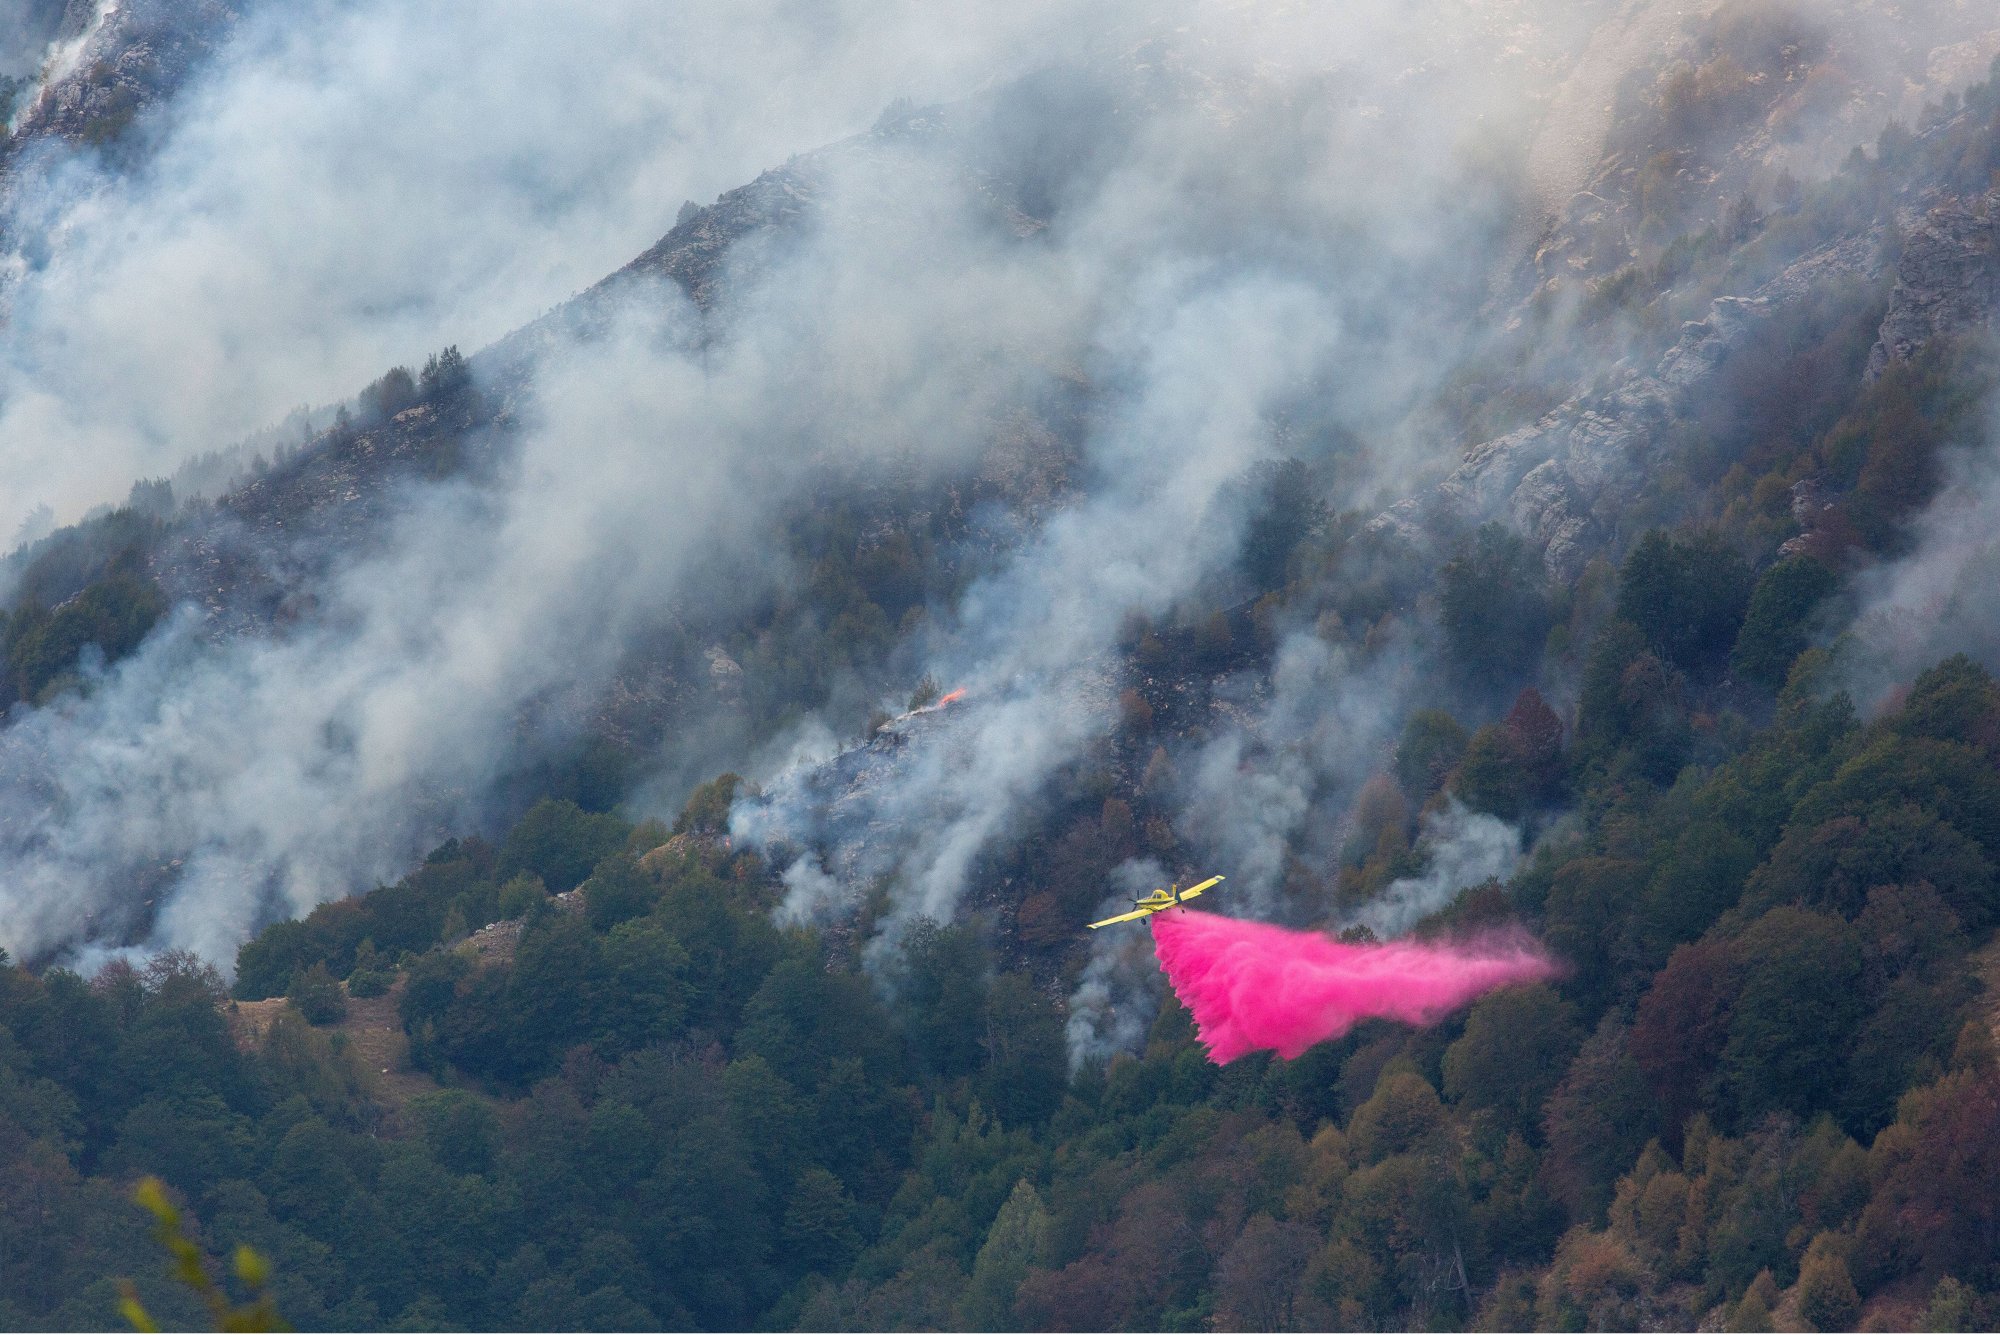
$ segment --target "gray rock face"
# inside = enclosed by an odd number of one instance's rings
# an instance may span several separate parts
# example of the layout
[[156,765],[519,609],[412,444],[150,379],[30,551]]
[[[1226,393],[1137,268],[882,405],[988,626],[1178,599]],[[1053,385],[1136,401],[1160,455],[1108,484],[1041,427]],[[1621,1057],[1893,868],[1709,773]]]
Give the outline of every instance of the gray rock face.
[[1953,200],[1931,210],[1907,237],[1898,266],[1898,280],[1867,367],[1870,379],[1879,376],[1892,361],[1907,360],[1939,335],[1975,328],[1992,328],[2000,314],[2000,188],[1972,201]]
[[1751,295],[1717,298],[1705,319],[1686,324],[1678,341],[1647,374],[1628,366],[1566,400],[1536,423],[1478,445],[1428,495],[1403,502],[1371,522],[1369,528],[1420,542],[1430,533],[1493,520],[1505,520],[1540,548],[1552,577],[1573,581],[1595,550],[1616,534],[1619,515],[1664,460],[1671,424],[1689,415],[1723,364],[1758,327],[1837,276],[1877,272],[1877,238],[1864,233],[1835,242],[1800,259]]
[[141,113],[171,95],[219,45],[240,15],[241,0],[98,0],[71,0],[63,15],[56,41],[82,41],[81,47],[67,54],[53,81],[21,111],[13,138],[18,144],[50,136],[73,142],[104,143],[116,138]]

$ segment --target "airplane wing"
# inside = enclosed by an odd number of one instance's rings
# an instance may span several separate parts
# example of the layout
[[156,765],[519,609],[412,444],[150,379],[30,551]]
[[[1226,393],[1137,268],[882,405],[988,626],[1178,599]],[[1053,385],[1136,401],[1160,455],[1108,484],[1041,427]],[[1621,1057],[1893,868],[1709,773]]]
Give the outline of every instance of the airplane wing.
[[1182,899],[1191,898],[1220,883],[1226,877],[1218,875],[1210,878],[1180,893]]
[[1094,929],[1143,918],[1159,910],[1151,909],[1141,909],[1089,924],[1090,928]]

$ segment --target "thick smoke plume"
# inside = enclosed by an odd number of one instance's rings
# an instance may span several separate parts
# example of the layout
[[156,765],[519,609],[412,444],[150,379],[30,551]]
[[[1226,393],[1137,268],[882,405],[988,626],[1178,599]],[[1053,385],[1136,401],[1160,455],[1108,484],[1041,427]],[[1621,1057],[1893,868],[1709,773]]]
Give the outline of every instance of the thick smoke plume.
[[[892,897],[886,927],[956,912],[981,853],[1015,829],[1058,772],[1115,729],[1124,674],[1118,636],[1134,612],[1167,623],[1198,599],[1230,601],[1247,518],[1241,484],[1256,464],[1339,453],[1343,508],[1397,495],[1448,452],[1448,442],[1404,429],[1410,415],[1478,338],[1468,333],[1519,199],[1505,175],[1475,165],[1476,146],[1506,160],[1530,110],[1519,61],[1552,60],[1564,34],[1537,29],[1532,56],[1485,31],[1391,5],[1346,10],[1339,38],[1297,15],[1260,11],[1236,30],[1199,5],[1197,35],[1142,49],[1147,70],[1136,74],[1123,56],[1077,77],[1094,97],[1148,109],[1112,138],[1079,138],[1047,243],[1081,321],[1069,346],[1095,396],[1062,509],[1026,517],[1017,547],[931,623],[916,647],[934,679],[968,687],[967,706],[891,763],[865,765],[838,802],[814,799],[815,775],[778,776],[734,818],[740,838],[814,848],[853,904],[880,878]],[[1394,727],[1395,702],[1375,676],[1348,684],[1340,718],[1308,717],[1348,665],[1323,642],[1304,634],[1288,643],[1280,676],[1316,680],[1293,691],[1273,730],[1312,738],[1308,749],[1244,784],[1250,746],[1226,733],[1194,766],[1202,807],[1184,825],[1198,842],[1242,858],[1242,892],[1260,907],[1283,868],[1282,842],[1325,796],[1317,775],[1355,761]],[[792,878],[797,903],[829,904],[829,888],[806,868]],[[1463,80],[1452,100],[1430,96],[1447,69]],[[1318,115],[1297,114],[1331,87],[1345,90]]]
[[1375,945],[1344,945],[1323,935],[1188,910],[1153,915],[1153,932],[1161,966],[1179,999],[1189,1008],[1211,1060],[1222,1065],[1254,1051],[1273,1050],[1289,1061],[1319,1042],[1338,1037],[1366,1018],[1385,1018],[1425,1026],[1494,988],[1550,978],[1556,967],[1538,947],[1524,938],[1494,938],[1465,945],[1437,945],[1400,942]]
[[[16,160],[0,184],[0,532],[44,501],[67,523],[93,503],[118,500],[136,477],[171,474],[186,457],[227,445],[303,403],[338,403],[398,362],[413,365],[448,343],[470,350],[498,338],[622,265],[662,235],[685,200],[709,200],[790,156],[865,130],[892,98],[952,98],[1033,67],[1055,5],[1038,0],[988,9],[974,23],[919,3],[836,4],[805,11],[773,0],[665,6],[634,0],[557,7],[530,0],[447,0],[415,7],[386,0],[253,0],[223,48],[170,104],[135,126],[118,156],[43,144]],[[57,54],[86,66],[96,57],[87,32]]]
[[[1092,953],[1069,1003],[1065,1035],[1072,1067],[1109,1060],[1115,1054],[1137,1050],[1154,1018],[1162,990],[1152,935],[1134,931],[1107,931],[1092,934]],[[1150,859],[1124,863],[1111,874],[1121,896],[1119,908],[1169,880],[1165,870]]]
[[[1163,620],[1227,595],[1247,516],[1228,498],[1250,468],[1290,455],[1337,465],[1332,509],[1381,505],[1454,456],[1456,443],[1410,423],[1477,343],[1493,277],[1528,208],[1516,168],[1547,125],[1540,95],[1614,3],[1354,3],[1333,11],[1207,3],[1111,7],[1045,0],[964,14],[921,4],[649,4],[251,2],[222,53],[110,155],[45,146],[9,164],[0,249],[0,532],[46,500],[64,520],[304,402],[342,401],[391,364],[496,337],[644,249],[690,196],[705,199],[800,151],[865,131],[892,99],[952,103],[811,161],[792,232],[760,234],[720,264],[717,305],[697,311],[673,291],[640,292],[594,344],[554,349],[507,397],[510,437],[489,478],[409,485],[385,522],[329,554],[291,598],[298,621],[231,641],[186,608],[87,693],[22,713],[0,745],[0,944],[37,955],[96,941],[196,947],[222,962],[261,923],[394,876],[442,835],[498,826],[497,778],[573,735],[631,643],[698,598],[710,608],[806,581],[770,553],[823,466],[875,482],[961,483],[1009,414],[1059,426],[1052,496],[975,519],[998,540],[961,598],[929,608],[897,661],[969,692],[859,803],[865,856],[800,862],[788,883],[802,917],[840,913],[875,875],[889,879],[889,927],[957,910],[984,851],[1020,823],[1055,775],[1116,726],[1123,618],[1135,610]],[[1292,627],[1263,737],[1217,728],[1209,755],[1174,758],[1200,789],[1182,829],[1244,832],[1244,895],[1259,905],[1281,877],[1285,841],[1317,826],[1378,761],[1419,656],[1377,654],[1367,676],[1310,632]],[[663,773],[738,766],[766,737],[711,738],[689,729],[657,760]],[[822,852],[827,830],[779,785],[762,832]]]

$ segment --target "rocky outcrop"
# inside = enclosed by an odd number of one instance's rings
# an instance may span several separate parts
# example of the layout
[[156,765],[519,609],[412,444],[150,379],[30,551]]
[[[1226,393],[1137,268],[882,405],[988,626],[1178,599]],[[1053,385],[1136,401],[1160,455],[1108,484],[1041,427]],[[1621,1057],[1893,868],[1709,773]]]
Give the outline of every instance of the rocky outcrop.
[[1551,575],[1565,582],[1576,578],[1593,552],[1615,535],[1620,515],[1664,460],[1672,424],[1691,415],[1725,362],[1760,326],[1833,279],[1878,272],[1879,238],[1869,232],[1835,242],[1797,261],[1751,295],[1717,298],[1704,319],[1685,324],[1680,338],[1646,374],[1626,365],[1608,380],[1581,391],[1533,424],[1476,446],[1430,493],[1403,502],[1370,523],[1371,532],[1393,533],[1415,542],[1490,520],[1505,520],[1540,548]]
[[624,299],[636,288],[664,282],[680,289],[705,316],[716,313],[725,303],[732,265],[755,269],[760,248],[778,245],[804,227],[824,199],[829,181],[837,169],[914,139],[947,132],[942,113],[930,110],[795,158],[722,195],[712,205],[683,204],[674,226],[647,250],[561,306],[508,335],[473,357],[482,382],[510,381],[522,376],[539,355],[565,343],[602,334]]
[[220,44],[241,14],[241,0],[72,0],[63,17],[49,78],[18,115],[14,140],[23,145],[39,138],[55,138],[74,143],[104,144],[117,139],[140,114],[173,94]]
[[1877,377],[1893,361],[1909,359],[1938,336],[1973,329],[1992,329],[2000,315],[2000,188],[1974,200],[1953,200],[1931,210],[1906,237],[1897,267],[1897,282],[1868,365],[1869,378]]
[[[1602,280],[1630,264],[1651,266],[1674,239],[1714,225],[1729,234],[1738,200],[1762,210],[1783,203],[1784,181],[1813,182],[1831,176],[1856,145],[1871,143],[1891,121],[1921,127],[1934,105],[1983,77],[2000,46],[2000,28],[1989,5],[1931,5],[1907,16],[1880,0],[1823,0],[1813,5],[1768,6],[1766,39],[1782,29],[1782,40],[1748,40],[1760,25],[1741,21],[1745,7],[1697,0],[1658,14],[1648,0],[1633,0],[1593,38],[1610,58],[1636,36],[1616,90],[1591,101],[1604,66],[1587,64],[1553,93],[1546,128],[1529,163],[1539,189],[1550,189],[1556,159],[1580,185],[1558,205],[1534,252],[1529,274],[1539,284]],[[1576,171],[1583,142],[1595,142],[1602,156],[1592,170]],[[1677,41],[1670,37],[1674,24],[1687,29]]]

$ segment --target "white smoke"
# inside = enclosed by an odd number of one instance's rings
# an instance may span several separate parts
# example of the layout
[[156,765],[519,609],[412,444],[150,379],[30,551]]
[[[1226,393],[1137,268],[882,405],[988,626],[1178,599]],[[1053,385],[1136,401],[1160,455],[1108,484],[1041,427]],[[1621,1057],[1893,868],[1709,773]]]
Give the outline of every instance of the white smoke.
[[[658,330],[644,329],[545,375],[542,422],[525,437],[516,487],[497,495],[467,487],[434,488],[413,499],[376,556],[347,565],[320,591],[321,612],[281,637],[211,643],[188,610],[85,694],[24,715],[0,735],[0,855],[8,872],[0,896],[9,948],[30,954],[77,935],[126,932],[146,917],[124,888],[135,869],[159,862],[165,891],[150,936],[157,945],[193,948],[222,962],[274,906],[292,914],[398,873],[425,843],[474,821],[488,778],[505,759],[523,703],[600,681],[617,653],[635,586],[676,578],[746,486],[734,450],[670,448],[677,434],[727,423],[687,424],[682,414],[714,389],[691,362],[656,356]],[[577,470],[571,463],[587,444],[609,467]]]
[[[1201,589],[1228,584],[1245,516],[1224,498],[1252,464],[1283,457],[1281,421],[1302,405],[1366,444],[1343,461],[1356,489],[1345,503],[1397,489],[1436,460],[1439,442],[1405,437],[1397,426],[1467,348],[1465,303],[1483,299],[1480,280],[1513,198],[1465,165],[1457,150],[1522,109],[1495,90],[1490,49],[1423,45],[1440,34],[1426,18],[1370,5],[1350,16],[1386,44],[1379,50],[1300,32],[1283,59],[1267,48],[1273,31],[1255,22],[1241,44],[1169,44],[1163,67],[1215,83],[1206,104],[1163,100],[1103,177],[1082,180],[1050,236],[1075,308],[1088,319],[1075,343],[1079,371],[1106,391],[1081,445],[1080,498],[1047,518],[997,572],[976,582],[927,637],[924,664],[938,681],[967,687],[970,708],[864,786],[849,805],[873,812],[871,844],[832,875],[891,879],[887,939],[914,917],[946,918],[956,909],[980,854],[1011,831],[1058,771],[1108,734],[1117,717],[1117,633],[1133,612],[1168,620]],[[1255,820],[1217,819],[1231,835],[1262,827],[1272,835],[1252,857],[1244,890],[1254,898],[1280,872],[1283,831],[1305,819],[1304,773],[1259,775],[1228,800],[1256,809]],[[738,835],[810,845],[829,841],[822,814],[780,792],[738,815]],[[1422,48],[1440,64],[1465,63],[1472,102],[1442,103],[1396,85],[1412,67],[1389,58]],[[1199,768],[1219,796],[1243,761],[1226,738]],[[1328,85],[1352,89],[1346,107],[1299,119],[1292,98],[1322,95]],[[1346,741],[1322,727],[1313,745],[1337,751]],[[1378,99],[1395,104],[1396,132],[1387,131]],[[1350,704],[1356,716],[1377,708],[1357,689]],[[1341,261],[1321,262],[1330,243]]]
[[[492,338],[641,251],[689,197],[705,198],[798,151],[864,128],[891,98],[965,99],[956,128],[819,154],[795,235],[756,239],[730,271],[726,309],[698,318],[675,293],[646,293],[609,338],[547,361],[497,482],[412,489],[364,554],[342,556],[303,621],[267,638],[216,644],[185,612],[85,696],[23,716],[0,742],[0,932],[23,954],[93,938],[193,946],[222,961],[258,922],[394,876],[433,837],[480,823],[493,777],[584,712],[633,634],[689,598],[754,595],[793,576],[768,555],[776,519],[829,469],[958,478],[1013,409],[1075,415],[1060,505],[1008,518],[1025,535],[909,652],[973,703],[880,783],[871,865],[804,864],[792,889],[892,872],[889,928],[955,908],[979,857],[1115,719],[1117,630],[1134,609],[1165,619],[1229,577],[1243,521],[1221,498],[1248,466],[1298,450],[1353,454],[1341,506],[1395,494],[1453,448],[1402,424],[1477,343],[1488,277],[1520,204],[1510,177],[1537,113],[1539,79],[1569,54],[1603,6],[1534,5],[1502,24],[1481,4],[1356,3],[1336,12],[1201,2],[1107,8],[1050,0],[966,14],[923,5],[597,4],[308,2],[253,10],[213,66],[149,127],[148,155],[124,175],[85,156],[17,179],[8,236],[24,249],[0,348],[0,498],[23,514],[44,498],[65,518],[303,401],[343,399],[391,363]],[[1352,671],[1330,645],[1288,642],[1264,739],[1224,739],[1194,770],[1220,829],[1245,831],[1246,894],[1277,876],[1285,832],[1310,828],[1385,735],[1398,654]],[[1323,430],[1302,445],[1281,435],[1304,405]],[[1062,89],[1080,90],[1095,118],[1050,111]]]
[[1316,919],[1331,909],[1328,903],[1287,904],[1279,897],[1288,858],[1297,853],[1324,861],[1336,854],[1343,816],[1360,784],[1381,767],[1421,678],[1421,660],[1409,647],[1387,644],[1365,659],[1309,630],[1287,634],[1272,662],[1269,700],[1242,726],[1225,730],[1203,748],[1192,763],[1179,830],[1230,868],[1232,895],[1256,915]]
[[[704,344],[678,289],[636,291],[614,334],[543,358],[517,444],[496,487],[462,484],[413,490],[371,555],[336,568],[311,616],[279,637],[210,643],[187,613],[82,698],[29,714],[0,737],[0,913],[10,949],[29,955],[84,937],[121,939],[142,930],[153,947],[191,947],[223,963],[259,922],[391,879],[432,841],[480,823],[491,780],[537,744],[532,719],[576,716],[603,684],[631,636],[673,605],[695,568],[728,570],[733,595],[750,598],[786,573],[768,557],[774,517],[828,467],[907,457],[918,443],[939,467],[965,456],[986,426],[976,407],[1022,378],[989,341],[1031,336],[1051,305],[1034,275],[969,239],[941,254],[912,252],[950,237],[935,206],[885,232],[882,191],[870,188],[864,217],[831,182],[822,226],[791,254],[764,254],[760,272],[743,275],[734,337]],[[847,351],[850,328],[816,314],[834,297],[880,336],[948,349],[924,374]],[[822,412],[867,426],[838,435],[821,428]],[[156,887],[151,911],[131,889],[135,881]],[[901,281],[868,290],[883,265]]]
[[1948,456],[1944,486],[1912,527],[1910,550],[1905,556],[1858,572],[1850,586],[1859,608],[1849,633],[1837,647],[1846,684],[1864,708],[1878,707],[1893,689],[1942,658],[1961,651],[1992,670],[2000,670],[2000,537],[2000,451],[1991,442],[1980,448],[1954,451]]
[[[54,30],[53,18],[66,16],[66,6],[35,5],[39,10],[55,9],[55,14],[23,12],[7,34],[11,39],[10,64],[36,49],[36,38],[41,37],[39,57],[33,62],[34,81],[14,109],[8,129],[55,86],[72,75],[78,69],[92,41],[121,7],[121,0],[97,0],[87,19],[66,35]],[[0,66],[0,75],[10,72]]]
[[781,879],[786,888],[786,894],[775,914],[779,923],[786,926],[815,925],[838,919],[854,908],[854,892],[826,872],[812,855],[795,860],[782,874]]
[[[1067,1005],[1066,1040],[1072,1069],[1138,1050],[1154,1019],[1165,990],[1150,930],[1102,929],[1093,936],[1091,955]],[[1128,861],[1113,870],[1111,879],[1117,895],[1100,906],[1107,913],[1116,911],[1170,879],[1161,864],[1149,859]]]
[[[931,812],[903,866],[910,893],[898,912],[944,919],[953,912],[972,858],[1057,768],[1110,726],[1115,716],[1103,697],[1091,708],[1090,666],[1113,648],[1122,619],[1133,610],[1158,616],[1234,555],[1236,544],[1229,529],[1205,524],[1221,486],[1274,447],[1265,417],[1279,396],[1296,389],[1337,336],[1338,324],[1309,290],[1262,280],[1214,282],[1207,274],[1150,279],[1118,341],[1104,351],[1118,364],[1133,368],[1136,392],[1088,448],[1103,489],[1057,516],[999,575],[973,585],[958,607],[959,640],[949,648],[945,678],[963,683],[980,707],[970,715],[960,754],[970,764],[920,767],[897,800],[926,802]],[[1197,533],[1201,542],[1161,542],[1162,534]]]
[[1494,816],[1470,810],[1452,798],[1444,809],[1426,814],[1417,848],[1429,861],[1424,875],[1395,880],[1354,915],[1353,922],[1368,928],[1380,939],[1400,936],[1428,916],[1446,907],[1464,890],[1491,880],[1507,881],[1521,864],[1521,831]]
[[[8,6],[0,8],[0,79],[26,79],[37,76],[46,68],[67,7],[64,0],[15,0]],[[33,92],[31,87],[22,99],[24,103]]]
[[157,119],[157,146],[130,170],[85,153],[18,164],[8,182],[0,254],[20,274],[0,337],[0,532],[43,501],[66,523],[94,502],[119,499],[134,477],[171,473],[185,457],[229,443],[305,402],[340,402],[397,362],[413,365],[448,342],[470,349],[494,339],[622,265],[662,234],[685,199],[707,200],[795,153],[865,130],[892,97],[956,97],[1040,59],[1055,0],[995,7],[971,19],[905,0],[802,9],[773,0],[664,6],[640,0],[557,7],[528,0],[448,0],[417,6],[373,0],[252,5],[212,64]]

